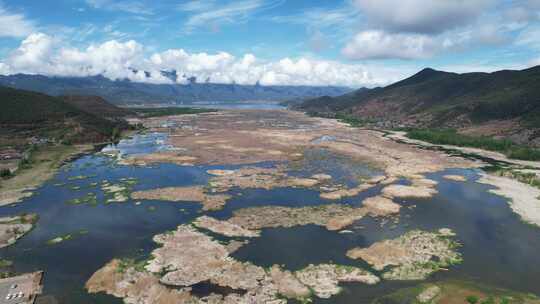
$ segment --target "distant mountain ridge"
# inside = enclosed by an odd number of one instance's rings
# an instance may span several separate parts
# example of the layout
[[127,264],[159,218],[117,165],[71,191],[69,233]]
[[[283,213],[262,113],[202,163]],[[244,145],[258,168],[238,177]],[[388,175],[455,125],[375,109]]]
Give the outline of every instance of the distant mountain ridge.
[[305,101],[294,108],[322,116],[348,115],[387,127],[405,126],[424,127],[448,127],[460,129],[471,134],[486,135],[497,135],[514,139],[519,142],[540,144],[540,81],[540,65],[520,71],[506,70],[491,73],[469,73],[461,74],[439,71],[427,68],[408,78],[382,88],[363,89],[337,97],[321,97]]
[[[204,102],[262,101],[281,101],[298,98],[325,96],[338,96],[350,92],[351,88],[332,86],[263,86],[258,84],[252,85],[197,83],[195,79],[191,79],[189,84],[155,84],[135,82],[127,80],[111,80],[102,76],[80,77],[51,77],[40,75],[17,74],[6,76],[0,76],[0,85],[20,89],[35,91],[54,96],[67,95],[92,95],[99,96],[115,104],[166,104]],[[173,74],[168,76],[175,79],[177,75]]]

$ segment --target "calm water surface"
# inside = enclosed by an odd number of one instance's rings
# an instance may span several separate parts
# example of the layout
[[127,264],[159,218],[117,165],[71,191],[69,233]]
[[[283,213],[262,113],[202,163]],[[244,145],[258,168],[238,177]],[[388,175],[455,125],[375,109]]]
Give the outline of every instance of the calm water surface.
[[[156,234],[172,229],[201,215],[200,205],[193,203],[178,203],[145,201],[138,205],[133,202],[105,204],[99,184],[104,180],[115,183],[127,178],[136,178],[138,182],[132,190],[139,190],[160,187],[205,184],[209,177],[205,172],[211,168],[237,168],[232,166],[207,167],[203,166],[187,167],[165,164],[148,167],[117,166],[111,158],[97,154],[82,157],[60,171],[54,178],[39,189],[34,196],[17,205],[0,207],[0,217],[25,212],[37,212],[40,218],[35,229],[13,246],[0,250],[0,257],[14,261],[14,270],[18,272],[45,270],[44,294],[56,297],[60,303],[122,303],[119,299],[104,295],[88,295],[82,287],[91,274],[115,257],[144,257],[155,247],[151,239]],[[474,280],[503,287],[540,294],[540,229],[524,224],[512,213],[504,199],[487,192],[491,187],[474,182],[478,173],[471,170],[450,170],[429,175],[439,182],[438,189],[440,193],[432,199],[398,201],[405,207],[396,226],[391,223],[382,226],[377,220],[367,217],[355,224],[351,234],[339,234],[314,225],[292,228],[265,229],[261,237],[253,240],[234,254],[237,259],[249,261],[261,266],[281,264],[294,271],[310,264],[333,262],[368,267],[365,263],[348,259],[344,253],[352,247],[369,245],[380,240],[396,237],[412,229],[434,230],[445,227],[453,229],[462,245],[463,264],[453,267],[448,271],[435,274],[430,280],[450,278]],[[280,188],[269,191],[259,189],[231,190],[242,194],[229,202],[223,210],[207,213],[218,218],[227,218],[234,210],[245,207],[270,205],[297,206],[325,204],[330,202],[319,198],[318,192],[305,189]],[[305,161],[292,164],[294,171],[290,174],[303,176],[324,172],[332,174],[339,183],[353,185],[360,179],[378,174],[376,170],[322,150],[309,150]],[[328,300],[315,299],[314,303],[369,303],[372,299],[401,287],[413,285],[418,282],[383,282],[375,286],[344,284],[344,292]],[[164,149],[162,134],[147,134],[123,141],[116,147],[126,154],[145,153]],[[382,187],[376,187],[354,197],[341,200],[344,204],[359,205],[364,198],[378,194]],[[70,199],[82,197],[89,193],[96,193],[98,205],[74,205],[67,203]],[[442,175],[450,173],[462,174],[470,178],[468,183],[460,183],[442,179]],[[54,245],[48,245],[47,240],[72,233],[73,239]],[[89,176],[82,180],[72,180],[79,175]],[[259,164],[270,167],[274,163]]]
[[200,103],[181,105],[174,105],[177,107],[192,107],[217,109],[246,110],[256,109],[261,110],[274,110],[283,109],[287,108],[277,103],[267,103],[269,102],[261,103],[249,103],[247,102],[243,103],[239,103],[217,102],[215,103]]

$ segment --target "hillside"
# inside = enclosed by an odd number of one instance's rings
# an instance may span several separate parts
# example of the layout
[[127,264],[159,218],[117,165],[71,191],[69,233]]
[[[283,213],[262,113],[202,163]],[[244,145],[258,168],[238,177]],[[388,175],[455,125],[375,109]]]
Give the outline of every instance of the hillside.
[[133,82],[126,80],[112,81],[102,76],[84,77],[50,77],[39,75],[16,74],[18,75],[0,76],[0,85],[21,89],[35,91],[54,96],[67,95],[86,95],[99,96],[115,104],[147,104],[156,103],[165,104],[219,101],[226,102],[261,100],[280,101],[311,96],[315,97],[327,95],[332,96],[338,96],[350,91],[350,88],[326,86],[272,86],[228,84],[200,83],[194,82],[187,84],[156,84]]
[[65,96],[59,96],[65,103],[69,104],[78,109],[84,112],[88,113],[105,118],[112,119],[116,119],[124,117],[128,115],[136,115],[133,111],[126,109],[118,107],[110,103],[101,97],[97,96],[71,95]]
[[126,128],[127,124],[122,121],[112,121],[84,111],[58,98],[34,92],[0,87],[0,121],[0,137],[11,139],[19,137],[26,138],[34,136],[62,142],[77,143],[101,142],[109,140],[120,129]]
[[461,74],[425,69],[409,78],[383,88],[363,89],[337,97],[323,97],[306,101],[295,108],[317,115],[330,116],[345,115],[374,123],[386,127],[396,127],[400,126],[440,128],[445,127],[458,129],[463,133],[474,135],[492,135],[509,138],[517,142],[539,144],[539,134],[536,130],[540,128],[540,66],[520,71],[505,70],[492,73],[471,73]]

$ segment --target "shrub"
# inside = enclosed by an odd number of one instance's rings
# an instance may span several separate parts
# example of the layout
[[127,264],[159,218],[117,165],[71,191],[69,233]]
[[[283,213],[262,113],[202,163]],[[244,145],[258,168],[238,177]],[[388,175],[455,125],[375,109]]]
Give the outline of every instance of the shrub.
[[429,142],[434,144],[451,145],[457,146],[479,148],[492,151],[496,151],[504,153],[507,157],[515,159],[536,161],[540,159],[540,150],[524,146],[517,145],[508,140],[495,139],[493,138],[483,136],[479,137],[464,135],[458,133],[452,129],[416,129],[408,132],[407,135],[410,138]]
[[486,299],[481,302],[481,304],[495,304],[495,301],[493,297],[490,297]]
[[342,113],[338,113],[335,115],[335,119],[337,119],[341,122],[349,124],[352,127],[360,127],[365,125],[368,121],[355,117],[354,116]]
[[10,170],[6,168],[0,170],[0,177],[3,178],[7,179],[8,178],[12,176],[12,174]]
[[31,168],[31,162],[28,158],[24,157],[26,158],[22,158],[19,162],[18,167],[22,169],[27,169]]
[[467,302],[471,304],[475,304],[478,303],[479,299],[477,296],[468,296],[466,299]]
[[526,160],[540,160],[540,152],[539,150],[526,147],[517,147],[512,149],[511,149],[507,156],[510,158]]

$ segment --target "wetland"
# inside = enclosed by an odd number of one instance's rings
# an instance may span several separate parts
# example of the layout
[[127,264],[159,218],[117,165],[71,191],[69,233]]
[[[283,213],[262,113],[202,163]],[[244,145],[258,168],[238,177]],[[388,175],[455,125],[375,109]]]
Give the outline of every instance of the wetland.
[[[335,120],[309,117],[301,113],[278,109],[255,110],[236,109],[184,115],[140,118],[145,130],[97,152],[83,155],[65,164],[47,181],[18,197],[17,202],[0,207],[0,233],[3,241],[0,253],[2,271],[16,273],[44,270],[44,296],[59,303],[297,303],[309,301],[317,303],[467,303],[467,297],[477,297],[479,302],[493,296],[497,303],[538,303],[540,274],[540,205],[538,189],[507,177],[491,175],[482,169],[487,165],[485,159],[450,154],[441,149],[426,149],[374,130],[354,128]],[[534,162],[527,162],[528,170],[535,170]]]

